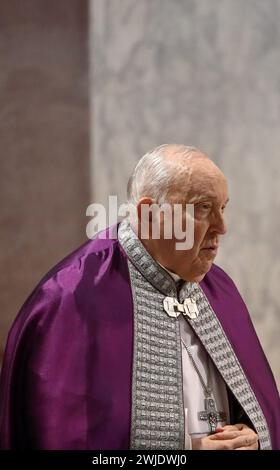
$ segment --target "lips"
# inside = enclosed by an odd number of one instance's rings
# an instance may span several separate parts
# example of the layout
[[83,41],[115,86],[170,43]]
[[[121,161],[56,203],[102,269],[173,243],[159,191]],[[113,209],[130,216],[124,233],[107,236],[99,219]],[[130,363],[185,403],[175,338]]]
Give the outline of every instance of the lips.
[[212,254],[215,255],[217,254],[218,249],[218,245],[210,245],[210,246],[202,248],[202,250]]

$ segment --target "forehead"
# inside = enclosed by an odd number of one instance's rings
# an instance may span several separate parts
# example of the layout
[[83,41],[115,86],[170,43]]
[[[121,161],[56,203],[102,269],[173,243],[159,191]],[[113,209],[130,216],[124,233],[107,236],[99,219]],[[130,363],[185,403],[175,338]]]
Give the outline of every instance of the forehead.
[[183,178],[182,177],[181,184],[176,189],[176,199],[184,200],[185,202],[192,203],[207,199],[212,199],[224,203],[228,198],[228,190],[226,178],[223,174],[210,159],[204,159],[194,163]]
[[188,188],[186,188],[186,196],[189,202],[195,202],[195,200],[212,199],[219,201],[223,201],[224,199],[228,199],[228,189],[226,180],[222,173],[217,173],[210,175],[200,175],[196,177],[191,178],[189,182]]

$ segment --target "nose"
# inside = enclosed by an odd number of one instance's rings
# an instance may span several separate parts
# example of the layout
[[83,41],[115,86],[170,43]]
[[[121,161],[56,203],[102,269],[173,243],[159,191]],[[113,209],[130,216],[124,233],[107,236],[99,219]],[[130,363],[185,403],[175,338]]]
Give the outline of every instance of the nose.
[[224,217],[223,213],[219,212],[217,212],[213,218],[211,225],[212,231],[214,231],[218,233],[219,235],[223,235],[226,234],[227,230],[227,228]]

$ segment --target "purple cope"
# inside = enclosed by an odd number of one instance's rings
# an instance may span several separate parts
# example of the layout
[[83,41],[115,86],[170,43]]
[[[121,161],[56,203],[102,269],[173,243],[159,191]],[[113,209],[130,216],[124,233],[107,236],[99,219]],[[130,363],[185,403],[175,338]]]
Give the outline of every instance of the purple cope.
[[[1,377],[0,394],[0,449],[32,449],[129,449],[130,441],[133,347],[133,303],[126,255],[117,240],[98,238],[86,243],[52,269],[42,280],[27,300],[18,315],[10,332],[5,353]],[[270,368],[257,337],[245,305],[232,280],[218,267],[214,265],[200,284],[219,320],[242,366],[265,416],[270,432],[273,449],[280,449],[280,403],[278,391]]]

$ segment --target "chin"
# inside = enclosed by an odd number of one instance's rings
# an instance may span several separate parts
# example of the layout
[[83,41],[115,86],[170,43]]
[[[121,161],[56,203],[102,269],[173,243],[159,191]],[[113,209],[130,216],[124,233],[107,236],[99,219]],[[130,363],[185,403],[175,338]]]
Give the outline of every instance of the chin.
[[182,275],[182,277],[185,281],[190,282],[197,282],[197,283],[201,282],[207,273],[208,273],[212,266],[212,263],[210,263],[205,266],[204,269],[201,269],[200,272],[195,273],[192,275],[189,274],[189,275],[184,278]]
[[195,275],[188,279],[187,278],[187,282],[191,282],[198,283],[202,281],[206,274],[206,272],[204,273],[199,275]]
[[202,274],[190,275],[189,274],[184,276],[183,274],[181,277],[182,279],[187,282],[196,282],[198,283],[202,281],[204,277],[207,273],[208,272],[206,272]]

